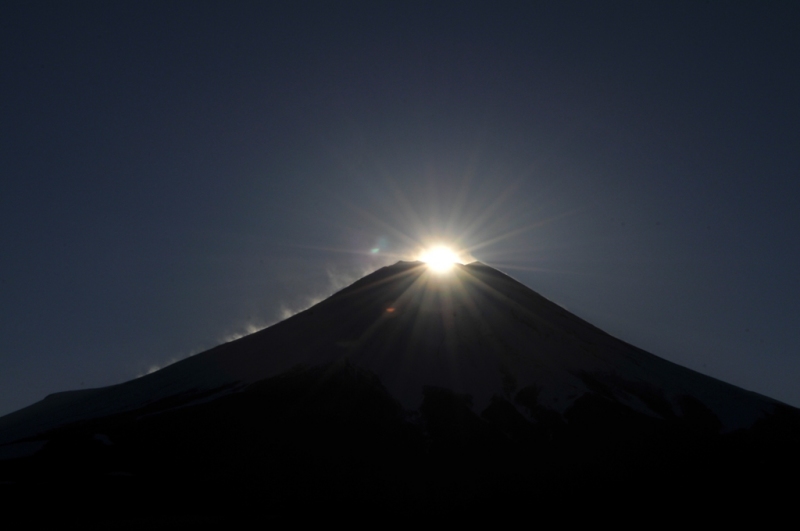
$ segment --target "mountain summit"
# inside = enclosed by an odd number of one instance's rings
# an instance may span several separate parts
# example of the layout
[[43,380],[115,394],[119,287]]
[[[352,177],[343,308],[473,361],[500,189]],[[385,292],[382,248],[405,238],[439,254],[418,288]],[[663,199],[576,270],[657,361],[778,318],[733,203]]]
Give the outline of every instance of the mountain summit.
[[[11,491],[32,485],[58,492],[67,479],[106,497],[119,490],[137,495],[106,502],[104,518],[115,518],[146,497],[156,514],[194,514],[209,508],[196,502],[212,493],[219,507],[257,498],[277,511],[309,499],[339,504],[367,499],[377,508],[411,507],[413,511],[443,510],[479,500],[488,508],[531,496],[596,496],[600,484],[639,492],[642,484],[662,496],[675,493],[670,485],[690,477],[740,492],[752,481],[770,479],[777,469],[800,470],[789,449],[797,443],[800,414],[794,408],[668,362],[608,335],[497,270],[478,262],[456,266],[447,273],[434,272],[419,262],[400,262],[372,273],[311,308],[269,328],[202,353],[135,380],[105,388],[56,394],[0,420],[0,481]],[[173,487],[193,492],[195,502],[169,507],[152,503],[151,497]],[[726,473],[729,459],[737,459],[738,474]],[[691,482],[679,492],[692,491]]]

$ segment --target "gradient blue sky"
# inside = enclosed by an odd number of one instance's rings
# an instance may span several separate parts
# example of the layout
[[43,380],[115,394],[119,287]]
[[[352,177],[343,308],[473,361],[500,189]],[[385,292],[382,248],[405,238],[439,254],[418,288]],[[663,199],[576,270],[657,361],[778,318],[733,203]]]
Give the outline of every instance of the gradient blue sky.
[[800,283],[798,279],[800,212],[800,8],[793,2],[49,2],[9,1],[0,8],[0,415],[27,405],[52,392],[115,384],[282,318],[382,265],[413,257],[418,246],[433,241],[453,242],[599,327],[656,355],[800,407]]

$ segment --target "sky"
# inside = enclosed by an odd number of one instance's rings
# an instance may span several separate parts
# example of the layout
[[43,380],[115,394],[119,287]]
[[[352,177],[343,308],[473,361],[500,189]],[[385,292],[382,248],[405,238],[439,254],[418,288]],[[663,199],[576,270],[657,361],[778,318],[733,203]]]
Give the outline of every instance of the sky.
[[791,2],[411,2],[6,2],[0,12],[0,416],[57,392],[117,384],[276,322],[315,303],[382,265],[415,258],[423,247],[442,242],[505,273],[615,336],[675,363],[800,407],[800,245],[800,207],[800,6]]

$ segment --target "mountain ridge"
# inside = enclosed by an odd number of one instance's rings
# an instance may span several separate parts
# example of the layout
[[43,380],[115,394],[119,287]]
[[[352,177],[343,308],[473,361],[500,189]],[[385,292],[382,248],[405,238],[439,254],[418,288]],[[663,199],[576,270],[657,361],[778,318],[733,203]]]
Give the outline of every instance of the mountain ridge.
[[[54,394],[29,407],[0,418],[0,483],[9,495],[32,488],[70,512],[67,485],[78,484],[107,503],[99,516],[75,515],[75,520],[105,518],[113,520],[144,505],[161,516],[208,514],[212,507],[239,507],[247,513],[267,499],[275,512],[304,511],[309,499],[339,509],[368,500],[381,510],[442,513],[477,503],[488,509],[526,506],[531,498],[547,504],[573,500],[612,502],[615,491],[631,498],[657,495],[670,499],[701,495],[709,483],[726,496],[755,496],[755,488],[787,481],[800,470],[800,410],[669,362],[613,337],[528,288],[511,277],[484,264],[456,265],[450,273],[434,273],[418,262],[400,262],[373,272],[314,306],[264,330],[218,346],[140,378],[105,388]],[[196,500],[177,508],[161,504],[173,492],[190,492]],[[777,493],[768,489],[756,493],[765,500]]]
[[[685,379],[716,387],[716,393],[737,394],[737,407],[727,407],[707,397],[700,401],[712,408],[728,430],[748,426],[779,402],[669,362],[613,337],[548,300],[511,277],[480,262],[454,266],[454,271],[444,274],[429,272],[421,262],[399,262],[371,273],[318,304],[267,329],[221,345],[143,377],[109,387],[53,394],[33,405],[0,419],[0,442],[10,442],[9,421],[42,410],[51,410],[51,416],[73,421],[140,407],[152,400],[163,399],[175,394],[207,391],[218,388],[234,389],[290,369],[296,364],[324,364],[346,355],[383,378],[408,410],[417,410],[422,400],[421,385],[410,391],[392,382],[398,372],[415,370],[429,378],[423,384],[452,388],[454,392],[472,394],[479,411],[485,408],[500,388],[510,400],[522,373],[523,384],[540,386],[540,399],[551,409],[564,412],[576,397],[588,391],[586,374],[593,374],[591,386],[612,385],[621,399],[639,411],[653,413],[653,407],[632,392],[636,381],[643,379],[641,365],[655,365],[658,370],[682,374]],[[460,376],[446,375],[443,358],[460,355],[459,365],[473,364],[471,373],[456,365],[464,378],[482,382],[474,385],[453,381]],[[427,360],[407,360],[415,369],[401,367],[396,361],[403,356],[410,357],[414,348],[436,353]],[[379,356],[396,342],[409,342],[407,331],[417,331],[417,344],[408,344],[406,352],[395,351]],[[100,403],[101,396],[103,405],[85,413],[69,413],[81,403]],[[501,371],[501,385],[487,386],[482,384],[488,373]],[[621,392],[616,372],[627,371],[633,384]],[[428,322],[418,316],[433,312],[445,320],[419,331]],[[35,436],[35,431],[54,427],[55,419],[15,438]],[[551,377],[535,378],[530,376],[531,366]],[[680,414],[680,410],[662,403],[658,409]],[[130,396],[116,400],[107,398],[115,392],[120,396],[124,389]],[[730,409],[748,413],[737,420]],[[485,350],[492,350],[494,359],[485,360]],[[576,359],[564,364],[567,354]],[[527,363],[520,363],[522,355],[528,355]],[[552,379],[559,381],[558,386],[548,385]],[[399,318],[403,326],[391,326]],[[404,315],[407,306],[413,316]],[[309,333],[322,339],[308,339]],[[474,365],[481,365],[476,376]],[[539,342],[530,347],[533,337]],[[437,368],[429,361],[436,358]]]
[[[533,291],[506,274],[479,262],[454,266],[455,271],[443,274],[429,272],[421,262],[401,262],[378,269],[316,305],[269,328],[219,346],[135,380],[103,388],[56,393],[33,405],[0,419],[0,441],[9,442],[9,436],[2,436],[10,420],[21,412],[53,408],[63,415],[69,404],[91,401],[99,395],[108,395],[110,391],[133,388],[134,395],[124,409],[133,408],[148,392],[156,399],[193,389],[200,391],[225,386],[246,385],[255,381],[252,374],[262,378],[287,370],[299,363],[316,364],[335,360],[337,356],[352,356],[374,370],[376,361],[365,358],[364,349],[376,349],[370,339],[376,328],[386,329],[387,316],[397,318],[410,303],[416,312],[439,312],[446,304],[458,320],[458,311],[475,313],[488,312],[492,303],[502,303],[510,315],[494,316],[488,327],[473,317],[468,325],[484,326],[483,336],[452,322],[448,325],[457,329],[452,335],[471,335],[468,341],[485,342],[486,337],[493,338],[492,350],[511,350],[511,356],[519,357],[520,347],[504,345],[506,339],[520,332],[496,323],[513,318],[541,338],[554,330],[577,339],[585,352],[581,362],[590,365],[598,359],[602,368],[608,369],[608,355],[600,347],[610,345],[629,359],[633,353],[659,365],[681,372],[691,379],[708,378],[724,388],[739,388],[657,357],[609,335]],[[304,356],[302,352],[296,352],[265,364],[263,358],[270,355],[269,348],[279,351],[286,346],[263,345],[261,338],[271,341],[285,328],[314,327],[314,335],[322,335],[321,329],[335,327],[333,340],[328,337],[324,356]],[[353,306],[369,304],[371,314],[362,322],[343,326],[331,319],[341,316],[344,302]],[[541,356],[533,362],[543,371],[551,370],[558,360]],[[488,405],[493,391],[482,390],[477,406],[481,409]],[[417,409],[422,395],[401,400],[408,409]],[[564,410],[564,396],[551,396],[550,407]],[[442,342],[435,350],[451,350],[457,346],[445,344],[460,339],[439,337]],[[586,385],[579,376],[566,384],[576,392]],[[775,405],[779,402],[749,391],[741,391]],[[744,424],[752,423],[760,415],[751,410]],[[107,407],[96,413],[113,413],[113,403],[106,401]],[[188,366],[194,373],[193,379],[181,374]],[[347,326],[358,326],[352,337],[347,336]],[[376,305],[392,312],[381,315],[374,309]],[[295,330],[291,335],[293,340],[306,334]],[[441,373],[430,382],[444,384]],[[456,385],[456,392],[468,392],[468,387]],[[315,314],[331,313],[339,315],[315,318]],[[314,341],[306,351],[321,347]],[[731,421],[733,430],[744,423]],[[548,336],[541,343],[549,347]],[[397,330],[389,330],[390,335],[398,335]],[[234,361],[225,358],[229,355],[238,358]],[[641,359],[636,359],[636,366],[645,362]],[[420,343],[431,343],[422,336]],[[478,299],[484,304],[478,308]]]

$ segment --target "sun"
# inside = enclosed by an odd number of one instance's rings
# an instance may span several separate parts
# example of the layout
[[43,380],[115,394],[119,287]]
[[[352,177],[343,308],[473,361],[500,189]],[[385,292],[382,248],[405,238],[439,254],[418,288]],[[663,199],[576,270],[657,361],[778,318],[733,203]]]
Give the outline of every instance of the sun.
[[419,255],[418,260],[426,263],[430,269],[436,272],[445,272],[450,270],[455,263],[460,263],[459,256],[451,249],[445,246],[435,246],[424,251]]

